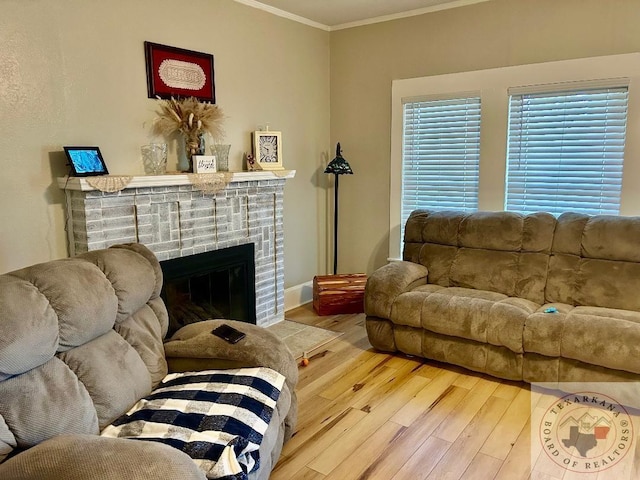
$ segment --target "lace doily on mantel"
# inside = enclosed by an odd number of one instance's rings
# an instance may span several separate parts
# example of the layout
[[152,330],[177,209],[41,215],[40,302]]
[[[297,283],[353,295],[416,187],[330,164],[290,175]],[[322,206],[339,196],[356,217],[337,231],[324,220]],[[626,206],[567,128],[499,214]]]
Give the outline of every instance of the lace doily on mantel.
[[233,177],[233,172],[218,172],[216,173],[199,173],[187,174],[188,179],[194,187],[206,194],[214,194],[226,188],[226,187]]
[[[190,173],[186,174],[189,181],[195,188],[207,194],[215,194],[226,188],[226,187],[232,180],[234,175],[233,172],[218,172],[214,173]],[[105,176],[86,177],[87,183],[94,189],[104,192],[114,193],[125,189],[130,184],[134,177],[121,175],[109,175]],[[277,177],[285,178],[290,172],[287,171],[270,171]]]
[[134,176],[102,176],[86,177],[87,183],[93,188],[100,191],[112,193],[120,191],[126,188],[132,180]]

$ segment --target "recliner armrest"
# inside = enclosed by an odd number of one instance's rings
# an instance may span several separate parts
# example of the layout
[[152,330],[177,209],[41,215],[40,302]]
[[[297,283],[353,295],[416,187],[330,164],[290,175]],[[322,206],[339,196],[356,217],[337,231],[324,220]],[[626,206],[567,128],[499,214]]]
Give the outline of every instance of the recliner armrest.
[[[210,320],[191,324],[181,328],[164,344],[166,357],[170,372],[195,371],[199,370],[254,367],[268,367],[284,375],[291,390],[294,391],[298,378],[298,369],[294,358],[284,343],[269,331],[261,327],[248,323],[229,320]],[[212,330],[222,324],[227,324],[247,335],[236,344],[231,344],[211,333]]]
[[428,269],[424,265],[406,261],[394,261],[376,270],[368,279],[365,290],[365,313],[369,316],[374,316],[382,318],[389,319],[391,314],[391,307],[396,298],[402,293],[420,285],[426,284],[428,275]]

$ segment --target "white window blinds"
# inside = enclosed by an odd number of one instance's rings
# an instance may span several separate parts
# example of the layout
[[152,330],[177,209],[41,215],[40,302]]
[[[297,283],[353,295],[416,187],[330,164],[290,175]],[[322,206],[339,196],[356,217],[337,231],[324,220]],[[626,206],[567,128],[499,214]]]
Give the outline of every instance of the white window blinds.
[[619,214],[627,111],[628,88],[623,86],[595,88],[560,92],[520,93],[511,90],[509,120],[505,209],[526,213],[541,211],[559,214],[565,211],[572,211],[590,214]]
[[476,210],[478,205],[478,187],[480,132],[480,100],[479,96],[464,98],[409,101],[404,103],[403,117],[402,196],[402,224],[403,228],[411,211],[418,208],[426,208]]

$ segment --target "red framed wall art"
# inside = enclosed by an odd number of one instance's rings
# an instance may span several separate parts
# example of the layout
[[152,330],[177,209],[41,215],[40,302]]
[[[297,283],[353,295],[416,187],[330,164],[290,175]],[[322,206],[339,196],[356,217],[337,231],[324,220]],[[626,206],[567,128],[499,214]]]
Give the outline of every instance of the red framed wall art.
[[200,100],[215,103],[214,62],[213,55],[145,41],[145,52],[148,92],[148,98],[195,97]]

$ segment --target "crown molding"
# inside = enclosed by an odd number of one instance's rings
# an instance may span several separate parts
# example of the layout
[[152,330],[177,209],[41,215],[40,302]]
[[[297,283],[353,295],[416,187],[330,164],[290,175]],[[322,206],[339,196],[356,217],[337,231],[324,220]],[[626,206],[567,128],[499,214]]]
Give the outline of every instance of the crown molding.
[[254,0],[233,0],[239,3],[276,15],[287,19],[326,31],[330,31],[330,27],[326,25],[311,20],[306,18],[262,3]]
[[458,1],[448,2],[441,4],[403,12],[356,21],[332,26],[328,27],[330,31],[334,31],[362,26],[390,21],[445,10],[466,6],[478,3],[486,2],[491,0],[456,0]]
[[329,32],[395,20],[455,8],[489,1],[491,0],[458,0],[428,7],[387,15],[331,26],[326,25],[303,17],[254,0],[233,0],[239,3],[288,19],[316,28]]

